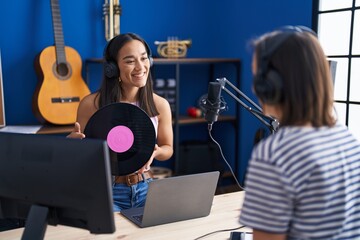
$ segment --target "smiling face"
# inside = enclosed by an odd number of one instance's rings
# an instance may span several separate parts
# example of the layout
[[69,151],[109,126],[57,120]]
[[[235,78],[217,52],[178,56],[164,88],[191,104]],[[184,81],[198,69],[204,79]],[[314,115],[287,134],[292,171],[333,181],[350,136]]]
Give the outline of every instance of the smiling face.
[[123,88],[130,88],[134,87],[139,88],[144,87],[147,81],[150,69],[150,63],[148,54],[146,48],[142,42],[138,40],[133,40],[128,42],[119,50],[118,57],[118,66],[120,70],[120,75],[121,83]]

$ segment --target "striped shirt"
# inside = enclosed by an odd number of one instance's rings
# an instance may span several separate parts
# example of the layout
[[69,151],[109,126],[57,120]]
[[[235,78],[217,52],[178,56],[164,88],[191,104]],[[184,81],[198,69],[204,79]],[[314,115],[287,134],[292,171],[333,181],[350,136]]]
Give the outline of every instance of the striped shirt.
[[337,125],[331,128],[327,127],[314,128],[306,127],[283,127],[275,134],[262,141],[255,146],[250,159],[246,182],[246,194],[240,218],[241,223],[251,228],[267,232],[287,234],[288,239],[360,239],[360,142],[343,126]]

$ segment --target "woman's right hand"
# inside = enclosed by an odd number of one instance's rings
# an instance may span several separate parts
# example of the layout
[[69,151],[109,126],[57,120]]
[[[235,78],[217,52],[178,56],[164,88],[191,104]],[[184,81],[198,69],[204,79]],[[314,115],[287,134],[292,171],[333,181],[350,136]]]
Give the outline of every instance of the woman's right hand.
[[80,124],[77,122],[75,122],[74,128],[72,132],[68,135],[67,134],[67,138],[72,138],[81,139],[85,138],[85,134],[82,133],[81,130]]

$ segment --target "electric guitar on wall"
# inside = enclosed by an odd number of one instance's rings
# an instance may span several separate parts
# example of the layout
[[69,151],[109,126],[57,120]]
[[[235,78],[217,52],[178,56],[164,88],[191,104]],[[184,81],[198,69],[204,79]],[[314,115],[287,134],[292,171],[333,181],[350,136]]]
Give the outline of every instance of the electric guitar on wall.
[[33,98],[33,112],[40,122],[45,123],[49,123],[61,125],[73,124],[76,120],[77,110],[79,103],[82,98],[91,92],[81,75],[82,62],[80,56],[76,50],[68,46],[64,46],[64,40],[58,0],[51,0],[52,19],[54,31],[55,46],[49,46],[39,53],[34,62],[35,69],[39,79]]

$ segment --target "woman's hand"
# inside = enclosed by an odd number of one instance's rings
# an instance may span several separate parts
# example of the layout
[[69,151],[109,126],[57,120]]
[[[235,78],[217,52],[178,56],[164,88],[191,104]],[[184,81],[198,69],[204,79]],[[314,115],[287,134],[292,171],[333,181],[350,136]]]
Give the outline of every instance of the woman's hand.
[[74,128],[72,132],[68,135],[67,134],[67,138],[72,138],[81,139],[85,138],[85,134],[82,133],[81,130],[80,124],[77,122],[75,122]]
[[138,170],[138,173],[143,173],[150,170],[150,168],[154,158],[156,157],[156,155],[160,148],[156,143],[154,149],[154,150],[152,155],[148,161],[142,168]]

